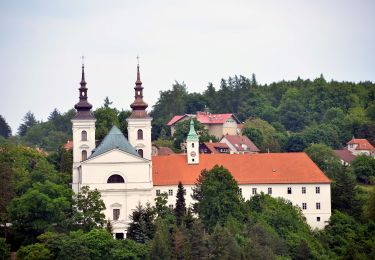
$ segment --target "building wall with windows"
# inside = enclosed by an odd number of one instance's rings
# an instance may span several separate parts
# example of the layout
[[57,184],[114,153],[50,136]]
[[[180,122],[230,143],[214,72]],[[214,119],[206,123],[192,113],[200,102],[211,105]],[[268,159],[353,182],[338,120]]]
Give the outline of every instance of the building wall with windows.
[[[330,184],[318,183],[316,184],[239,184],[239,188],[241,189],[241,194],[244,199],[248,200],[253,196],[262,192],[276,198],[277,197],[283,198],[290,201],[294,205],[299,207],[307,222],[312,229],[323,229],[326,224],[327,226],[331,213],[331,203]],[[167,192],[168,194],[168,206],[174,207],[176,203],[177,185],[168,185],[164,186],[155,186],[152,193],[153,200],[156,198],[157,194]],[[194,201],[191,196],[193,192],[194,185],[184,185],[186,192],[185,198],[186,206],[188,207],[193,205]],[[291,188],[291,194],[288,193],[288,188]],[[305,202],[306,209],[302,209]],[[256,193],[252,193],[255,189]]]

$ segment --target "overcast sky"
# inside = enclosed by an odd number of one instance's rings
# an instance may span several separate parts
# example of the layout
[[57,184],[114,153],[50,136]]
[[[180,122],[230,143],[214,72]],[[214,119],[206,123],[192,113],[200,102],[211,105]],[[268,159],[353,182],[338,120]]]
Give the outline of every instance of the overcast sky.
[[283,80],[293,80],[298,77],[314,79],[322,73],[327,80],[334,79],[340,81],[375,81],[375,1],[328,1],[303,1],[299,0],[291,1],[217,1],[107,1],[80,0],[65,1],[16,1],[1,0],[0,7],[0,112],[11,126],[14,135],[26,111],[31,110],[39,120],[44,120],[55,107],[64,113],[77,102],[80,77],[81,56],[85,55],[86,73],[89,100],[95,107],[100,107],[107,95],[118,109],[128,109],[134,97],[133,89],[136,78],[136,56],[140,55],[141,77],[143,82],[145,101],[152,107],[159,95],[159,91],[169,89],[175,80],[186,83],[190,92],[202,92],[210,81],[217,87],[221,79],[237,74],[250,77],[254,72],[260,84]]

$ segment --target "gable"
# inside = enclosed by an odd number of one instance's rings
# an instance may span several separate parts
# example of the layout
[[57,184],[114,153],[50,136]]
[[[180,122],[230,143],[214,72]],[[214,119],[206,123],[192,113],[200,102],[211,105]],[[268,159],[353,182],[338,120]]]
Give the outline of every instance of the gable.
[[133,163],[142,162],[148,162],[148,160],[123,151],[118,149],[114,149],[99,155],[95,157],[89,159],[81,163],[84,163],[82,164],[102,163],[130,163],[135,162]]

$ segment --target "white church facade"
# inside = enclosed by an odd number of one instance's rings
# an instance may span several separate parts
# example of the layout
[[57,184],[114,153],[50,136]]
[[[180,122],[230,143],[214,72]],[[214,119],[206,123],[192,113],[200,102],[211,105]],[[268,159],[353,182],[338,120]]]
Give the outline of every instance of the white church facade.
[[106,219],[111,220],[114,232],[117,238],[125,237],[127,227],[130,222],[129,217],[138,204],[154,203],[154,198],[164,191],[168,193],[168,202],[171,207],[175,206],[178,182],[184,184],[186,191],[185,197],[187,206],[193,203],[191,196],[195,181],[203,169],[211,169],[215,164],[222,165],[228,169],[239,184],[243,197],[247,199],[260,192],[276,197],[283,197],[301,208],[308,224],[313,228],[321,229],[328,223],[331,213],[330,181],[305,153],[233,154],[199,154],[199,140],[191,121],[190,131],[187,137],[187,153],[164,156],[151,156],[151,118],[146,111],[147,105],[143,100],[143,90],[138,64],[137,71],[137,80],[135,84],[135,99],[131,106],[132,112],[128,119],[128,140],[115,125],[98,146],[95,146],[95,119],[91,111],[92,106],[88,101],[84,70],[82,65],[82,77],[79,90],[79,101],[75,106],[77,113],[72,120],[73,136],[73,175],[72,188],[77,194],[84,185],[99,190],[106,207],[105,213]]

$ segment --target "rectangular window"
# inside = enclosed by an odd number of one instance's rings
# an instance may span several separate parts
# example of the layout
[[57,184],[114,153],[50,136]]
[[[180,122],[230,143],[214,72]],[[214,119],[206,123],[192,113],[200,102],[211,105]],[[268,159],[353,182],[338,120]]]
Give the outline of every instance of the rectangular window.
[[292,194],[292,188],[290,187],[287,188],[287,193],[290,194]]
[[168,194],[169,196],[173,196],[173,190],[171,189],[169,189]]
[[319,194],[320,192],[320,187],[316,187],[316,194]]
[[257,194],[257,188],[252,188],[252,193],[253,195]]
[[169,207],[170,210],[173,210],[174,207],[173,204],[170,204]]
[[160,190],[156,190],[156,196],[160,196],[161,193]]
[[316,209],[319,210],[320,210],[321,206],[320,203],[316,203]]
[[272,188],[270,186],[268,189],[268,194],[271,195],[272,193]]
[[302,187],[302,194],[306,194],[306,187]]
[[242,195],[242,188],[239,188],[239,195]]
[[302,209],[305,210],[307,209],[307,203],[302,203]]
[[120,215],[120,209],[113,209],[113,220],[118,220]]
[[320,222],[320,217],[317,217],[317,222]]

